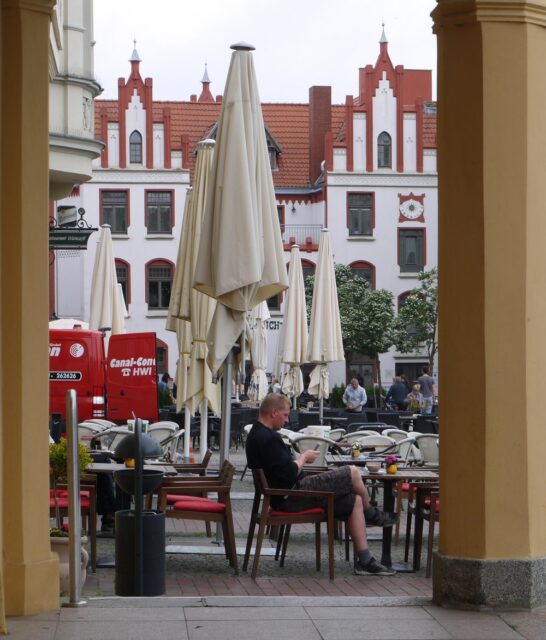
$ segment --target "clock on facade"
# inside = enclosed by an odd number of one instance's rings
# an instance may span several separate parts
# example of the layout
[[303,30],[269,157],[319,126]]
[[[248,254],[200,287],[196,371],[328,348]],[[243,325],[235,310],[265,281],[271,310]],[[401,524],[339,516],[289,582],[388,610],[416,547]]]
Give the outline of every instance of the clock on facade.
[[406,220],[417,221],[424,222],[424,194],[420,196],[415,196],[412,192],[407,196],[403,196],[399,193],[399,212],[400,216],[399,221],[402,222]]

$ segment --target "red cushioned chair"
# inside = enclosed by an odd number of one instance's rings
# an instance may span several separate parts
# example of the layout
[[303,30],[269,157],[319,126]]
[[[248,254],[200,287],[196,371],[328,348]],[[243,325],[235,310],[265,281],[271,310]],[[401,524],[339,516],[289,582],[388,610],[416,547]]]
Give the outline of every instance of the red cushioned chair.
[[[93,474],[88,474],[81,477],[80,482],[80,502],[83,525],[88,534],[90,543],[90,563],[92,572],[96,572],[96,541],[97,523],[96,500],[96,476]],[[61,520],[68,517],[68,491],[65,485],[57,484],[57,499]],[[50,489],[50,517],[55,518],[55,502],[53,489]]]
[[[220,522],[222,526],[226,555],[237,576],[239,573],[230,496],[231,485],[235,472],[235,468],[229,461],[225,461],[217,478],[205,477],[201,478],[197,477],[191,478],[177,484],[169,484],[160,487],[158,508],[169,518],[204,521],[208,523],[213,522]],[[214,492],[218,496],[217,500],[203,496]]]
[[[269,487],[263,469],[252,469],[255,487],[255,494],[252,509],[244,561],[243,570],[247,570],[256,526],[258,524],[258,531],[251,575],[254,580],[257,574],[263,540],[267,526],[282,528],[278,539],[276,559],[281,555],[280,566],[284,566],[284,562],[291,526],[295,524],[315,524],[316,569],[320,572],[320,526],[324,521],[327,525],[329,564],[329,578],[334,580],[334,527],[333,492],[323,492],[299,490],[273,489]],[[298,512],[290,512],[275,510],[270,507],[271,496],[283,495],[302,497],[327,498],[327,508],[313,508]]]

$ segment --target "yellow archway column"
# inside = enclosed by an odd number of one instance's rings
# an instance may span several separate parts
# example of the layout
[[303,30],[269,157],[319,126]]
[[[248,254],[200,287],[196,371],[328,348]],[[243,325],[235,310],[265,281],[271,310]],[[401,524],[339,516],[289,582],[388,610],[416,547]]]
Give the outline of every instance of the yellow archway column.
[[441,390],[441,543],[434,564],[434,597],[437,602],[526,607],[546,603],[546,410],[546,85],[543,74],[546,57],[546,0],[439,0],[433,14],[438,42],[438,99],[440,300]]
[[50,14],[54,0],[1,0],[1,196],[0,243],[0,386],[1,497],[1,537],[6,614],[11,615],[27,615],[58,607],[59,601],[58,560],[50,551],[49,538],[48,459],[48,324],[48,97],[49,77],[48,70]]

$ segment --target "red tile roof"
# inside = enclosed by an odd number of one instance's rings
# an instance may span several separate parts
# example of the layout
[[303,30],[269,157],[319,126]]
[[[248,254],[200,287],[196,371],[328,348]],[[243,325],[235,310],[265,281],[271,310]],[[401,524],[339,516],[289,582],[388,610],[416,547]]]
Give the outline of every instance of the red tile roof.
[[[263,103],[262,108],[265,124],[282,149],[278,162],[278,169],[273,172],[274,183],[276,187],[304,188],[309,186],[309,105],[293,103]],[[162,122],[164,110],[169,109],[171,116],[171,150],[182,150],[182,137],[187,135],[189,142],[190,156],[189,160],[191,176],[195,166],[195,150],[198,142],[206,137],[218,120],[222,103],[208,102],[155,101],[153,105],[153,122]],[[345,105],[332,105],[332,135],[334,143],[343,145],[346,141]],[[118,119],[117,100],[96,100],[95,105],[95,129],[97,137],[101,137],[100,124],[100,114],[106,112],[108,121],[115,123]],[[423,142],[425,148],[434,148],[436,144],[436,115],[424,115]]]

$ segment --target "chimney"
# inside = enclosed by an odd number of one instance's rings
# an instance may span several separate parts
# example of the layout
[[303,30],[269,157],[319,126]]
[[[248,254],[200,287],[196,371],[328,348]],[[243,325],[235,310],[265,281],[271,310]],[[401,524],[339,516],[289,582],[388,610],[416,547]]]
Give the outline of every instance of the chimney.
[[321,162],[326,159],[325,136],[331,129],[331,86],[314,86],[309,89],[309,179],[311,184],[315,183],[321,172]]

